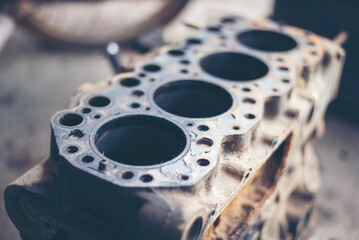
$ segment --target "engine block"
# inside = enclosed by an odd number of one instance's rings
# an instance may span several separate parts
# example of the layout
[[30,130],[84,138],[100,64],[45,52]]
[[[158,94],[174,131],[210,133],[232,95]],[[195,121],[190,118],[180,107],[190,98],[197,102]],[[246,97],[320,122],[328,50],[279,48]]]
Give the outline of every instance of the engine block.
[[264,239],[291,239],[308,228],[320,182],[317,158],[313,150],[313,142],[323,131],[323,118],[328,104],[336,95],[345,54],[338,44],[307,31],[270,21],[226,17],[216,21],[179,43],[161,48],[136,66],[134,71],[121,74],[95,84],[84,84],[70,101],[69,108],[53,115],[51,122],[51,153],[49,157],[10,185],[5,192],[6,207],[9,215],[24,239],[180,239],[184,240],[205,239],[250,239],[260,235]]

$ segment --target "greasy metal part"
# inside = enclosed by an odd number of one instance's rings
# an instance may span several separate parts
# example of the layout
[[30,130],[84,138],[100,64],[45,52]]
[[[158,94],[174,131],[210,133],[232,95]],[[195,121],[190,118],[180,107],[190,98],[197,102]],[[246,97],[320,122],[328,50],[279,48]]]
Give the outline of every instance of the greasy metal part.
[[309,223],[315,197],[320,185],[318,163],[311,144],[323,131],[323,118],[327,105],[336,95],[345,53],[338,44],[306,31],[266,20],[247,20],[228,16],[200,30],[192,37],[178,44],[161,48],[157,54],[138,64],[133,72],[120,74],[111,79],[94,84],[84,84],[70,101],[69,109],[56,113],[51,120],[51,156],[17,180],[6,189],[5,198],[8,213],[24,239],[240,239],[295,239]]

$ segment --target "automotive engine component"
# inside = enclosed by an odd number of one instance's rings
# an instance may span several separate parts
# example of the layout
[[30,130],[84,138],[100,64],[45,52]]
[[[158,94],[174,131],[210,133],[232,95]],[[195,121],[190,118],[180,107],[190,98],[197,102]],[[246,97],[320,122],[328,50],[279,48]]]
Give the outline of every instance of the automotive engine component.
[[338,44],[307,31],[266,20],[247,20],[236,17],[226,17],[200,30],[193,36],[178,44],[161,48],[157,53],[138,64],[134,71],[117,75],[111,79],[94,84],[83,84],[71,100],[68,109],[55,113],[51,121],[51,155],[9,186],[5,193],[6,207],[10,217],[19,230],[23,239],[213,239],[259,239],[291,239],[304,232],[312,218],[314,199],[320,185],[318,166],[312,143],[323,131],[323,118],[327,105],[336,95],[345,54]]

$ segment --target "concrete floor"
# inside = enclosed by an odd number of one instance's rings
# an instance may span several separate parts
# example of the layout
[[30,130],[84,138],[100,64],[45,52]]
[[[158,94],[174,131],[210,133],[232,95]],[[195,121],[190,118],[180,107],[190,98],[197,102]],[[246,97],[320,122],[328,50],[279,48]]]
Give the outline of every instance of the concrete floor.
[[[23,33],[19,32],[13,36],[0,56],[0,189],[1,195],[7,185],[49,154],[50,132],[49,124],[52,114],[64,108],[69,98],[81,83],[98,81],[112,75],[111,67],[100,51],[79,52],[61,51],[39,48],[33,40],[23,37]],[[339,116],[331,113],[327,117],[327,128],[325,136],[317,142],[316,146],[321,162],[323,177],[323,185],[320,203],[320,217],[318,226],[311,239],[359,240],[359,125],[345,120]],[[0,240],[14,240],[19,239],[17,231],[7,216],[4,208],[3,197],[0,197]]]

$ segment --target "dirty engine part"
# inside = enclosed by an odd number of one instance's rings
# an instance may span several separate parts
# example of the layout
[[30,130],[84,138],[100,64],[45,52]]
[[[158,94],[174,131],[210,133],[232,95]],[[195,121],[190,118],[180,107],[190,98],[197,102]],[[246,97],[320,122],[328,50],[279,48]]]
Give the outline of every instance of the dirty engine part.
[[235,17],[225,17],[200,30],[193,36],[175,45],[163,47],[136,67],[134,71],[117,75],[109,80],[81,86],[66,110],[54,114],[51,121],[51,156],[19,178],[6,189],[5,197],[8,214],[20,232],[23,239],[154,239],[158,240],[231,239],[293,239],[308,233],[315,214],[315,197],[321,184],[317,159],[313,149],[313,141],[323,133],[323,116],[328,104],[336,95],[345,54],[342,48],[335,43],[307,31],[266,20],[248,20]]

